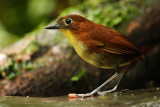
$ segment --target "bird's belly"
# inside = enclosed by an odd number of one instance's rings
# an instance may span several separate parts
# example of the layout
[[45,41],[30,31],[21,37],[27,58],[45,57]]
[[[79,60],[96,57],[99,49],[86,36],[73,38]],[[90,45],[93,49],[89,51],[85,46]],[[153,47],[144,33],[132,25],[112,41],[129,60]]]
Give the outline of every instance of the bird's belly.
[[96,53],[88,54],[89,53],[85,53],[83,54],[79,54],[79,56],[87,62],[97,67],[108,69],[110,69],[114,68],[114,65],[113,67],[110,61],[109,63],[109,60],[103,58],[100,54]]
[[94,53],[90,54],[90,53],[84,51],[82,52],[77,52],[77,50],[75,49],[79,56],[87,62],[97,67],[107,69],[116,69],[117,66],[122,67],[130,64],[130,61],[126,61],[122,63],[121,60],[122,59],[118,59],[114,62],[110,60],[112,56],[105,56],[105,57],[102,55],[98,53]]
[[84,44],[80,42],[79,44],[78,41],[76,45],[73,45],[74,48],[77,53],[82,59],[91,64],[97,67],[108,69],[111,69],[115,67],[111,65],[113,64],[108,60],[108,59],[103,57],[101,54],[97,53],[89,53],[87,48]]
[[[107,69],[115,69],[117,66],[122,67],[130,64],[130,61],[124,61],[120,58],[115,56],[109,55],[111,54],[105,55],[103,55],[99,53],[91,53],[88,51],[88,47],[86,47],[82,42],[78,42],[78,40],[74,46],[73,44],[73,46],[75,50],[82,59],[91,64],[97,67]],[[114,61],[110,59],[115,59]]]

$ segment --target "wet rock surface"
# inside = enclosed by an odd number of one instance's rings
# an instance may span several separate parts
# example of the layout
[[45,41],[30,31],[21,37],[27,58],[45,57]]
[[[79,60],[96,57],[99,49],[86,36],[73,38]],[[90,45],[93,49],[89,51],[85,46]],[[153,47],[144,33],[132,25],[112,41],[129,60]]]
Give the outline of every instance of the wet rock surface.
[[53,107],[57,106],[66,107],[74,107],[72,106],[81,107],[91,107],[106,106],[123,107],[128,106],[126,107],[132,106],[136,107],[143,106],[160,106],[160,88],[156,88],[152,89],[148,89],[134,90],[130,90],[123,92],[118,92],[107,94],[106,96],[85,98],[71,99],[66,96],[52,97],[39,98],[37,97],[25,97],[11,96],[1,97],[0,100],[0,106],[5,107],[11,107],[9,106],[15,107],[13,106],[20,107],[26,107],[30,106],[39,107]]

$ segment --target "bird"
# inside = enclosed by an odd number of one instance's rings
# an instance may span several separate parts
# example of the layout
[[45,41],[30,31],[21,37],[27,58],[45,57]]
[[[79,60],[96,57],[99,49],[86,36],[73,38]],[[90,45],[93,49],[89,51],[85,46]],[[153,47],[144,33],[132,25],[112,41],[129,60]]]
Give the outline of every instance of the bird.
[[[115,30],[103,25],[95,23],[80,15],[76,14],[68,14],[70,15],[63,16],[59,18],[55,24],[48,25],[45,29],[53,30],[56,29],[63,33],[67,38],[79,56],[84,60],[90,64],[95,66],[99,68],[108,69],[113,69],[117,72],[107,80],[104,83],[94,90],[88,93],[84,94],[80,94],[72,93],[68,95],[69,97],[74,98],[82,98],[105,94],[109,92],[113,92],[116,91],[119,84],[124,75],[133,61],[133,60],[141,58],[142,56],[138,48],[123,34]],[[120,78],[115,86],[111,89],[110,90],[101,92],[100,90],[106,85],[112,81],[114,81],[114,79],[119,77],[120,75]]]

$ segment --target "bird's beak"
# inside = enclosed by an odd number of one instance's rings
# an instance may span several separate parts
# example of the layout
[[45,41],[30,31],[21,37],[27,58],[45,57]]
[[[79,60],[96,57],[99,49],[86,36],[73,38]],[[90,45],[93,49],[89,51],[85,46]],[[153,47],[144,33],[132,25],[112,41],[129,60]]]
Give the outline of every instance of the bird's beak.
[[56,23],[57,24],[52,24],[47,26],[47,27],[44,28],[46,29],[60,29],[62,27],[60,25]]

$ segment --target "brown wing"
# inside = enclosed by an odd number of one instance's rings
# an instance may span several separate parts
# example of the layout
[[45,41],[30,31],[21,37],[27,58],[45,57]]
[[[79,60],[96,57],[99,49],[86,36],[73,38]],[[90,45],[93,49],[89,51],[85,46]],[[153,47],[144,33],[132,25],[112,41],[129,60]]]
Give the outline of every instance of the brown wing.
[[101,49],[107,52],[113,53],[116,54],[138,54],[139,52],[137,48],[129,41],[127,37],[126,37],[122,34],[117,31],[114,30],[109,28],[105,27],[106,33],[102,33],[104,34],[100,35],[104,37],[101,39],[94,39],[93,37],[94,41],[93,39],[94,45],[95,45]]
[[105,46],[105,50],[106,49],[109,51],[115,52],[117,54],[135,54],[139,51],[138,50],[126,37],[119,33],[120,34],[117,34],[111,37],[111,39],[107,42],[109,43]]

